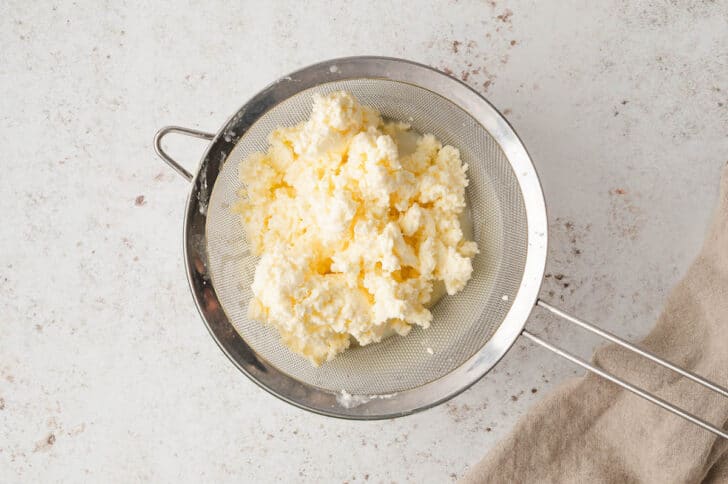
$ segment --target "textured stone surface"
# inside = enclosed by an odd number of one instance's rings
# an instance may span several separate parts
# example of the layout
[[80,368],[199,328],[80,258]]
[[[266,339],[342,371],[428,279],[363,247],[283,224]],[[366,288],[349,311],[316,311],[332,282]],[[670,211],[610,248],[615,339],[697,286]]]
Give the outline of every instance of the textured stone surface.
[[[181,221],[188,186],[153,155],[150,139],[157,128],[170,123],[214,131],[249,97],[278,76],[319,60],[345,55],[370,54],[404,57],[446,70],[481,91],[508,116],[530,150],[541,176],[549,208],[551,240],[543,298],[632,339],[646,334],[665,296],[697,251],[717,190],[719,168],[728,158],[728,3],[719,2],[535,2],[502,0],[490,2],[419,2],[406,8],[378,0],[331,7],[330,2],[193,3],[73,2],[4,2],[0,8],[0,208],[4,217],[0,238],[0,481],[148,481],[448,482],[478,460],[544,392],[579,370],[521,339],[495,370],[463,395],[428,412],[393,421],[359,423],[329,419],[302,412],[268,395],[238,373],[210,339],[188,293],[181,256]],[[535,311],[528,327],[588,357],[597,340]],[[193,167],[203,146],[198,141],[170,140],[170,150]]]

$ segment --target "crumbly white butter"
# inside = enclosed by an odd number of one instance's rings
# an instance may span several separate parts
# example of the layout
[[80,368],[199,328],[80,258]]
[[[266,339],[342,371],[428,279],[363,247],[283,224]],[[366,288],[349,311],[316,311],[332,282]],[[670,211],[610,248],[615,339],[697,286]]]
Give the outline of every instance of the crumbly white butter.
[[341,406],[348,409],[354,408],[378,399],[389,399],[395,397],[398,393],[374,395],[353,395],[342,389],[339,393],[336,394],[336,401]]
[[[240,177],[245,189],[238,206],[253,253],[261,256],[255,272],[249,316],[277,328],[285,345],[318,365],[348,348],[353,338],[361,345],[377,342],[392,331],[405,336],[414,324],[428,328],[433,316],[426,306],[431,302],[434,284],[441,280],[450,295],[462,289],[472,274],[472,258],[478,251],[476,243],[464,239],[459,217],[465,206],[466,169],[456,148],[441,145],[432,135],[417,136],[406,123],[385,122],[376,110],[362,105],[349,93],[337,92],[324,96],[315,95],[311,119],[296,126],[279,128],[270,134],[268,152],[249,155],[240,165]],[[412,149],[400,149],[406,139],[415,137]]]

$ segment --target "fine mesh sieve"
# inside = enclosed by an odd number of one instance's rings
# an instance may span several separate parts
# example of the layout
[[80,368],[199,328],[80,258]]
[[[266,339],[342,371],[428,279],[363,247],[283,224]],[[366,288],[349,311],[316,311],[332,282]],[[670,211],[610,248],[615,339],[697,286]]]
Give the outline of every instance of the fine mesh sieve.
[[[713,426],[553,346],[522,328],[535,304],[727,396],[728,390],[675,366],[604,331],[564,313],[537,299],[545,265],[547,223],[543,196],[536,172],[525,148],[505,119],[486,101],[466,85],[433,69],[398,59],[361,57],[332,60],[306,68],[271,84],[239,110],[216,135],[175,127],[162,128],[155,138],[156,153],[193,184],[187,206],[184,237],[188,278],[197,306],[215,340],[232,361],[256,383],[286,401],[315,412],[338,417],[366,419],[400,416],[433,406],[466,389],[496,364],[520,334],[637,394],[721,436],[726,436]],[[445,297],[432,309],[434,320],[429,329],[416,328],[406,337],[393,336],[379,343],[350,349],[318,368],[282,345],[277,330],[246,317],[256,260],[250,253],[240,218],[231,209],[242,187],[238,177],[238,164],[251,153],[266,150],[268,135],[277,127],[294,125],[309,118],[314,93],[323,94],[340,90],[350,91],[362,104],[375,107],[385,118],[408,121],[417,132],[433,134],[442,142],[459,148],[463,162],[468,164],[467,217],[480,252],[473,260],[473,276],[461,293]],[[170,158],[161,147],[161,139],[172,131],[211,140],[195,177]]]
[[[525,210],[517,181],[506,157],[491,136],[470,116],[451,102],[432,92],[411,84],[380,79],[358,79],[326,83],[301,92],[283,101],[268,111],[243,134],[223,165],[210,197],[206,229],[208,245],[209,269],[213,284],[224,309],[235,328],[257,354],[279,369],[301,381],[325,389],[360,394],[394,393],[420,386],[444,375],[459,366],[483,346],[503,320],[522,279],[527,246]],[[350,91],[362,104],[375,107],[388,119],[408,120],[418,132],[434,134],[441,142],[460,148],[463,161],[469,165],[468,175],[467,200],[472,217],[473,235],[482,252],[473,260],[473,276],[463,291],[454,296],[443,298],[433,309],[434,322],[428,329],[416,328],[406,337],[391,337],[380,343],[350,349],[318,368],[280,343],[278,331],[246,317],[256,258],[249,253],[239,216],[231,211],[242,187],[237,173],[240,161],[255,151],[266,151],[268,135],[277,127],[294,125],[310,117],[313,93],[323,94],[338,90]]]

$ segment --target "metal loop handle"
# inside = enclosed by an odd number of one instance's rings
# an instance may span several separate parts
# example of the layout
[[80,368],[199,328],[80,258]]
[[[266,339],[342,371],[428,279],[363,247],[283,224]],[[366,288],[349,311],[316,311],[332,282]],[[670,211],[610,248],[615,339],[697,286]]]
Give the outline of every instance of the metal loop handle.
[[[633,385],[606,371],[593,365],[574,355],[541,339],[525,329],[522,334],[534,342],[576,364],[610,381],[650,402],[703,428],[724,439],[728,439],[728,433],[704,420],[660,398],[653,394]],[[673,371],[721,395],[728,397],[728,389],[673,364],[612,334],[593,325],[570,315],[538,299],[536,305],[541,307],[562,318],[652,361],[657,364]]]
[[161,141],[167,134],[174,133],[182,134],[200,139],[211,140],[216,136],[213,134],[197,130],[176,126],[166,126],[157,131],[154,137],[154,149],[158,156],[163,160],[180,175],[188,181],[192,181],[193,175],[167,154],[161,146]]

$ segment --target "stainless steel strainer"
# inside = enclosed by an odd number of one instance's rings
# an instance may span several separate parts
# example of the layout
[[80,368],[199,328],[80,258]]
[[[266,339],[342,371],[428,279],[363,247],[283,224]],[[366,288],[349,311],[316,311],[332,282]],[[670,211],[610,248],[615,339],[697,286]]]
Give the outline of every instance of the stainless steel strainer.
[[[184,225],[184,250],[189,284],[198,308],[214,339],[234,364],[260,386],[291,404],[325,415],[355,419],[373,419],[403,416],[438,404],[465,390],[493,367],[521,334],[635,393],[728,439],[727,433],[547,343],[523,329],[535,304],[602,336],[637,352],[727,396],[728,390],[670,364],[578,319],[568,316],[538,299],[547,254],[547,218],[542,190],[529,154],[509,124],[493,106],[463,83],[429,67],[397,59],[374,57],[355,57],[328,61],[302,69],[273,83],[246,103],[215,135],[179,127],[163,127],[154,138],[157,154],[192,184]],[[428,330],[415,329],[406,337],[391,337],[378,344],[353,348],[318,368],[281,345],[277,330],[246,318],[256,258],[250,254],[239,217],[230,210],[241,187],[237,173],[239,162],[252,152],[266,150],[268,134],[277,127],[293,125],[309,118],[313,93],[326,93],[337,90],[348,90],[364,104],[377,108],[386,118],[406,120],[420,133],[432,133],[444,143],[459,147],[463,161],[469,165],[468,214],[481,253],[474,260],[473,277],[461,293],[445,298],[433,308],[434,322]],[[173,132],[210,140],[195,177],[168,156],[160,145],[163,137]]]

